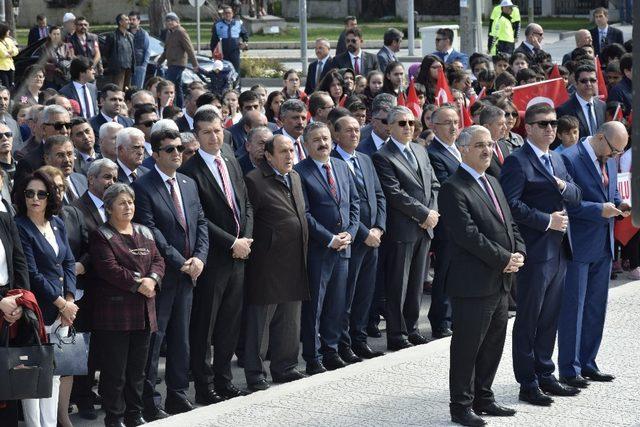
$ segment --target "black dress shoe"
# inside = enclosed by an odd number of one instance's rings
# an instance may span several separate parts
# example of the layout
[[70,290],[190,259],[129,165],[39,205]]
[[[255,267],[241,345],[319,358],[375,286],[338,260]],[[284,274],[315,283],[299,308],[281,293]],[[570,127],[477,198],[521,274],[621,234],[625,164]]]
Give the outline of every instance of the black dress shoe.
[[369,359],[377,357],[384,355],[384,353],[380,351],[373,351],[367,343],[359,343],[353,342],[351,348],[354,353],[361,358],[365,359]]
[[540,384],[540,388],[546,393],[551,395],[568,397],[566,396],[573,396],[577,395],[580,391],[580,389],[572,386],[562,384],[557,381],[551,381]]
[[124,419],[124,423],[126,427],[135,427],[146,424],[148,422],[141,416],[143,415],[136,415],[138,416],[130,417],[132,418],[126,417]]
[[247,395],[248,393],[237,388],[230,382],[226,382],[228,383],[221,384],[214,386],[215,392],[224,399],[226,400]]
[[387,349],[390,351],[396,351],[408,348],[413,347],[413,343],[412,345],[408,340],[401,340],[399,341],[392,341],[387,343]]
[[582,371],[582,376],[596,382],[610,382],[614,380],[615,376],[611,374],[607,374],[599,371],[587,372]]
[[323,357],[323,359],[322,363],[326,369],[330,371],[346,367],[347,365],[343,359],[337,354],[333,354],[335,355],[327,356]]
[[576,376],[570,377],[560,377],[559,381],[564,384],[574,387],[579,388],[587,388],[589,384],[589,383],[585,378],[580,375]]
[[481,415],[486,414],[492,416],[497,416],[502,417],[513,416],[517,413],[515,409],[505,407],[500,405],[495,402],[489,404],[484,406],[475,406],[474,404],[473,410],[477,415]]
[[452,422],[466,426],[476,427],[487,425],[486,421],[474,413],[474,411],[470,408],[465,408],[458,410],[451,410],[451,418]]
[[97,412],[93,404],[94,403],[88,403],[85,398],[85,402],[77,402],[78,412],[79,416],[83,419],[90,420],[96,420],[98,416]]
[[553,399],[545,394],[543,392],[540,388],[536,387],[531,389],[525,390],[520,390],[519,396],[519,400],[527,402],[533,405],[540,406],[549,406],[553,403]]
[[180,397],[174,398],[167,398],[165,401],[165,408],[164,408],[166,412],[173,415],[176,414],[188,412],[195,409],[192,403],[188,399]]
[[105,427],[127,427],[124,423],[123,421],[118,419],[119,420],[111,420],[109,421],[105,420]]
[[451,336],[453,331],[449,328],[441,328],[434,330],[432,333],[432,337],[435,339],[439,339]]
[[338,352],[341,359],[345,362],[349,364],[357,363],[362,361],[362,358],[358,357],[353,351],[352,348],[348,347],[342,347],[344,348],[339,348],[339,352]]
[[211,389],[200,391],[196,390],[195,397],[195,403],[203,405],[208,405],[215,404],[226,400],[215,391]]
[[156,421],[156,420],[168,418],[170,415],[161,408],[157,407],[153,407],[155,408],[145,408],[143,415],[144,419],[150,422],[152,421]]
[[256,382],[247,384],[249,390],[253,392],[261,391],[266,390],[270,387],[268,383],[265,379],[261,379]]
[[274,383],[286,383],[295,381],[307,377],[305,374],[295,369],[291,369],[293,370],[288,371],[281,375],[272,375],[272,379]]
[[410,334],[408,337],[408,341],[415,346],[425,344],[429,342],[425,337],[418,333],[414,333],[416,334]]
[[376,338],[380,338],[382,335],[377,325],[370,325],[366,327],[366,332],[369,337]]
[[312,361],[308,361],[306,364],[306,368],[305,370],[306,374],[310,376],[326,372],[327,370],[324,366],[322,362],[318,360],[314,360]]

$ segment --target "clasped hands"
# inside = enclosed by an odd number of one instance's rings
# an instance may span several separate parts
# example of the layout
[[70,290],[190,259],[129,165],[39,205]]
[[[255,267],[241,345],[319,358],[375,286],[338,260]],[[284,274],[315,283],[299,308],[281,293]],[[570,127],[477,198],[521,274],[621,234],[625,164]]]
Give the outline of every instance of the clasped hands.
[[433,210],[430,210],[428,215],[425,221],[424,222],[419,224],[420,227],[425,230],[429,228],[433,229],[438,223],[440,214],[436,211],[432,209]]
[[352,240],[351,235],[347,232],[342,232],[333,236],[330,247],[338,251],[344,250],[351,244]]
[[381,243],[381,239],[382,237],[383,231],[377,228],[372,228],[369,233],[367,237],[364,241],[365,245],[375,248],[379,247]]
[[524,264],[524,256],[520,253],[512,253],[510,257],[509,263],[506,266],[503,271],[505,273],[514,273],[518,271]]
[[251,251],[251,245],[254,239],[246,238],[237,238],[232,247],[231,246],[232,253],[232,257],[236,259],[247,259]]
[[195,282],[203,271],[204,264],[199,258],[193,257],[186,260],[183,265],[180,269],[180,271],[190,276],[193,282]]

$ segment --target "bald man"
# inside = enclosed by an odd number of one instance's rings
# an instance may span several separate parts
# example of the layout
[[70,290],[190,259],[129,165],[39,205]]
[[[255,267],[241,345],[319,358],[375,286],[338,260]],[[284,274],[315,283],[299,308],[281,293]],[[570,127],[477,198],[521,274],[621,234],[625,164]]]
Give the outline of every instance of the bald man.
[[542,47],[544,34],[544,30],[539,24],[531,23],[525,28],[525,39],[513,53],[522,53],[526,55],[531,65],[537,64],[536,56],[538,52],[542,51]]
[[[593,40],[591,34],[589,30],[583,29],[579,29],[574,35],[576,44],[576,48],[589,46],[593,47]],[[571,51],[563,56],[562,63],[563,65],[571,60]]]

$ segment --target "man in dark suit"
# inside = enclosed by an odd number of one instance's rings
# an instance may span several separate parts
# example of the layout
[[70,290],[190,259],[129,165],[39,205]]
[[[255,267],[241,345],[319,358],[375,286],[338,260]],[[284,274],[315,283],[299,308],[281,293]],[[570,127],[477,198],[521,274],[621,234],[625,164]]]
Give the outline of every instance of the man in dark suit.
[[50,27],[47,23],[47,17],[41,13],[36,16],[37,25],[31,28],[28,35],[28,41],[27,46],[29,46],[41,39],[48,37],[50,32]]
[[185,98],[185,106],[183,110],[183,116],[182,116],[176,120],[176,125],[177,123],[180,132],[185,132],[193,130],[193,116],[195,115],[197,108],[197,101],[199,97],[207,91],[201,88],[195,88],[187,91]]
[[[382,138],[385,134],[384,143],[388,137],[388,129],[386,121],[386,114],[388,113],[389,109],[397,105],[397,98],[391,94],[385,93],[379,93],[373,100],[371,108],[371,115],[372,119],[370,123],[361,128],[361,144],[357,150],[369,155],[370,155],[379,149],[382,144]],[[377,126],[378,132],[378,138],[374,138],[374,140],[366,142],[371,137],[375,125],[375,117],[379,118]]]
[[599,55],[604,47],[615,43],[622,44],[624,43],[623,34],[621,30],[608,25],[608,10],[603,7],[599,7],[593,10],[593,16],[596,27],[589,30],[591,34],[593,42],[593,46],[595,55]]
[[386,276],[387,318],[387,349],[398,350],[427,342],[418,329],[418,323],[422,293],[426,259],[433,234],[433,228],[438,224],[437,195],[440,186],[423,147],[412,142],[415,120],[413,113],[408,108],[399,106],[391,109],[388,118],[391,140],[373,155],[372,159],[379,177],[387,201],[386,248]]
[[267,127],[261,126],[249,131],[245,147],[247,153],[238,159],[238,163],[240,164],[243,174],[246,175],[251,171],[255,169],[260,162],[264,159],[264,149],[266,142],[273,138],[273,133]]
[[[266,116],[259,111],[259,95],[253,91],[244,91],[240,97],[244,102],[242,109],[242,113],[243,117],[235,124],[229,128],[229,132],[231,133],[234,151],[236,159],[246,154],[245,145],[247,138],[248,132],[252,129],[259,126],[267,126],[268,122]],[[246,99],[252,96],[256,97],[251,99]]]
[[82,117],[74,117],[71,122],[71,129],[70,136],[75,149],[74,171],[81,174],[86,175],[88,169],[91,163],[92,162],[100,158],[99,154],[95,152],[94,148],[95,144],[95,136],[91,127],[86,119]]
[[330,55],[330,42],[325,38],[318,38],[315,42],[315,52],[317,59],[309,64],[307,74],[304,91],[307,95],[311,95],[315,90],[324,76],[325,76],[331,67],[332,59]]
[[[434,271],[431,293],[431,302],[428,315],[430,321],[433,339],[443,338],[451,335],[451,308],[449,300],[445,293],[445,285],[447,273],[450,267],[451,251],[451,243],[445,229],[442,224],[434,228],[434,237],[432,247],[435,256]],[[431,165],[438,180],[441,184],[454,174],[461,162],[461,155],[455,143],[459,130],[459,118],[457,110],[453,107],[443,106],[435,110],[431,118],[435,135],[434,139],[427,149]]]
[[101,125],[109,121],[116,121],[126,127],[133,126],[133,121],[128,117],[121,115],[121,109],[124,104],[124,92],[117,86],[113,84],[107,84],[102,89],[100,93],[101,105],[102,107],[99,113],[90,119],[90,124],[94,130],[94,134],[99,134],[99,130]]
[[559,383],[553,374],[555,367],[551,358],[555,341],[564,284],[567,258],[571,257],[571,247],[567,235],[570,231],[566,210],[578,206],[581,199],[580,189],[575,185],[558,154],[548,149],[556,136],[557,119],[554,108],[544,102],[529,107],[525,114],[525,129],[529,138],[523,147],[515,151],[505,159],[501,174],[501,184],[515,220],[527,247],[527,263],[518,273],[517,314],[513,331],[513,360],[516,379],[520,384],[519,399],[535,405],[549,406],[554,400],[545,393],[571,397],[578,393],[579,389]]
[[478,426],[486,424],[478,415],[513,416],[515,411],[497,404],[491,389],[503,351],[508,321],[508,296],[514,273],[524,264],[525,246],[514,221],[498,180],[485,173],[490,163],[493,149],[493,139],[485,127],[474,125],[462,131],[457,141],[462,157],[462,163],[455,173],[443,184],[439,194],[439,205],[442,216],[442,223],[447,229],[452,249],[450,269],[446,279],[446,290],[451,300],[454,326],[450,355],[450,409],[452,421],[467,426]]
[[542,41],[544,34],[543,28],[539,24],[533,23],[529,23],[525,29],[525,39],[514,51],[514,53],[521,53],[525,55],[529,61],[530,65],[533,65],[537,64],[536,55],[541,51]]
[[612,381],[615,376],[600,372],[596,359],[603,333],[612,260],[614,255],[614,217],[630,215],[630,205],[621,202],[617,187],[617,164],[615,158],[623,152],[628,142],[628,134],[622,122],[611,121],[601,126],[593,137],[588,137],[562,153],[562,157],[569,173],[582,191],[582,203],[577,207],[568,209],[572,230],[570,237],[573,249],[573,258],[568,264],[558,331],[558,346],[559,350],[558,367],[561,381],[576,387],[587,387],[587,378],[594,381]]
[[351,257],[348,270],[346,299],[342,334],[339,347],[339,354],[342,359],[349,363],[380,356],[382,352],[372,350],[367,343],[366,329],[368,322],[369,312],[373,299],[375,289],[378,251],[386,225],[386,201],[372,162],[369,156],[355,150],[359,142],[360,124],[354,117],[346,116],[337,120],[334,125],[334,138],[337,145],[331,155],[346,162],[353,177],[360,201],[360,219],[357,232],[353,240]]
[[292,140],[294,147],[294,163],[296,164],[307,157],[306,151],[303,145],[302,136],[307,124],[307,109],[304,103],[297,99],[289,99],[282,104],[280,108],[280,117],[283,127],[274,132],[274,135],[278,134],[282,134],[288,137]]
[[116,146],[118,170],[118,182],[130,184],[150,170],[141,165],[144,159],[144,154],[145,150],[144,143],[145,141],[143,132],[136,128],[131,127],[120,130],[116,137]]
[[491,137],[494,142],[493,152],[489,168],[485,172],[495,178],[500,178],[500,171],[505,159],[509,154],[509,148],[504,140],[505,137],[509,135],[504,111],[501,109],[492,105],[489,105],[482,110],[479,119],[479,123],[490,131]]
[[156,166],[132,184],[136,197],[135,220],[152,230],[159,251],[165,260],[165,273],[161,290],[156,294],[156,307],[158,331],[152,334],[147,362],[145,386],[143,396],[145,403],[145,420],[149,421],[165,417],[160,405],[161,394],[155,390],[161,344],[166,338],[167,348],[166,380],[167,390],[164,409],[169,415],[193,410],[193,406],[186,396],[189,388],[189,325],[193,295],[193,288],[204,267],[207,257],[209,242],[208,230],[195,182],[191,178],[176,172],[181,165],[183,148],[179,132],[166,129],[151,134],[151,143]]
[[345,39],[347,47],[347,52],[337,55],[333,58],[331,68],[347,68],[353,70],[356,75],[367,75],[369,71],[378,69],[377,55],[362,51],[363,41],[362,31],[357,27],[345,31]]
[[265,145],[265,159],[259,162],[258,167],[246,176],[247,191],[254,211],[254,235],[256,243],[249,258],[245,285],[247,289],[247,304],[245,309],[246,327],[244,351],[245,363],[245,374],[249,388],[254,391],[269,388],[263,363],[269,347],[271,355],[270,372],[274,383],[290,382],[306,376],[296,369],[299,351],[301,301],[310,299],[307,269],[308,230],[301,179],[297,172],[293,170],[293,145],[289,138],[279,135],[268,140]]
[[377,52],[377,59],[380,71],[385,72],[386,68],[389,63],[397,61],[396,53],[399,52],[403,36],[402,32],[395,28],[388,28],[383,35],[383,47]]
[[97,103],[98,93],[95,83],[95,70],[89,59],[83,56],[78,56],[71,61],[70,70],[72,81],[60,89],[59,92],[70,100],[74,100],[79,104],[81,111],[80,115],[88,120],[93,117],[99,112]]
[[589,136],[594,135],[597,129],[605,122],[606,104],[596,96],[597,88],[597,82],[596,71],[593,65],[588,64],[578,66],[574,73],[576,85],[576,93],[570,97],[568,101],[557,107],[557,116],[571,115],[576,117],[579,122],[579,137],[582,138]]
[[301,177],[306,206],[306,213],[309,229],[308,271],[311,300],[302,304],[302,326],[301,335],[303,347],[303,357],[306,362],[306,372],[311,375],[344,367],[347,363],[339,356],[338,347],[342,332],[349,259],[351,255],[351,244],[357,232],[359,220],[359,199],[354,180],[345,162],[330,156],[332,142],[330,130],[325,123],[315,122],[305,128],[304,141],[310,156],[297,164],[295,169]]
[[60,135],[48,137],[44,145],[44,160],[45,164],[55,167],[62,171],[66,182],[66,191],[63,197],[63,205],[68,205],[77,199],[87,191],[87,181],[85,176],[79,173],[73,172],[73,168],[75,159],[75,151],[72,143],[68,136]]
[[[190,330],[191,368],[194,379],[197,403],[208,404],[243,395],[232,383],[231,360],[238,341],[243,300],[243,290],[245,262],[251,251],[253,224],[253,213],[247,194],[241,170],[233,154],[231,147],[223,143],[222,121],[213,111],[201,111],[194,116],[194,127],[201,149],[182,167],[181,172],[195,180],[208,226],[210,244],[206,267],[195,288]],[[207,361],[213,337],[213,367]]]
[[346,36],[346,32],[351,29],[357,27],[357,18],[354,16],[346,16],[344,20],[344,25],[345,29],[340,33],[336,46],[336,55],[339,55],[347,51],[346,41],[345,40]]
[[452,29],[447,28],[441,28],[436,31],[436,38],[435,40],[436,50],[433,54],[441,59],[447,65],[459,60],[465,69],[469,69],[469,63],[468,56],[464,53],[455,50],[453,47],[454,34]]

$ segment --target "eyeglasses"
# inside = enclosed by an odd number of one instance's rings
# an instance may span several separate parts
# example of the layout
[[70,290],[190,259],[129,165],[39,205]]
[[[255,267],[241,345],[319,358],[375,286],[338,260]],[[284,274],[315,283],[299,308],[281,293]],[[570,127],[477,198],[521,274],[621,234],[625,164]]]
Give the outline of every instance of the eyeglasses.
[[4,136],[4,137],[8,138],[8,139],[13,137],[13,133],[12,131],[9,131],[5,132],[0,132],[0,136]]
[[383,124],[386,125],[388,124],[388,120],[386,119],[375,117],[374,118],[374,119],[379,121]]
[[400,127],[406,127],[408,124],[411,128],[412,127],[415,125],[415,121],[413,120],[400,120],[397,122]]
[[546,129],[550,124],[552,128],[557,128],[558,124],[558,120],[551,120],[545,121],[547,120],[540,120],[542,121],[538,121],[527,123],[530,125],[536,125],[542,129]]
[[184,152],[185,148],[183,145],[181,145],[175,146],[171,145],[163,148],[160,148],[159,151],[162,151],[168,154],[170,154],[175,153],[173,152],[177,150],[179,154],[180,153]]
[[544,33],[541,33],[535,32],[532,34],[538,36],[543,37],[544,35]]
[[71,128],[71,123],[69,122],[56,122],[54,123],[44,123],[44,125],[46,125],[53,126],[55,130],[61,130],[64,128],[68,130],[72,129]]
[[140,124],[146,127],[150,127],[158,121],[159,120],[147,120],[149,121],[141,122]]
[[609,148],[611,152],[611,156],[614,157],[619,155],[623,153],[623,151],[621,151],[612,146],[610,142],[608,140],[605,134],[603,133],[602,135]]
[[597,83],[597,79],[592,78],[590,79],[584,78],[586,79],[580,79],[579,82],[583,84],[589,84],[589,83],[593,84]]
[[518,112],[505,112],[505,118],[511,117],[514,118],[518,118],[519,114]]
[[46,200],[49,195],[49,193],[41,190],[37,191],[29,189],[28,189],[24,191],[24,196],[28,199],[32,199],[36,196],[38,200]]

